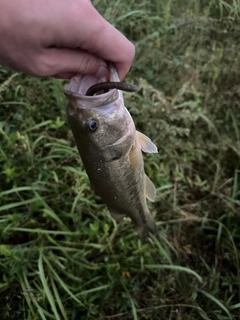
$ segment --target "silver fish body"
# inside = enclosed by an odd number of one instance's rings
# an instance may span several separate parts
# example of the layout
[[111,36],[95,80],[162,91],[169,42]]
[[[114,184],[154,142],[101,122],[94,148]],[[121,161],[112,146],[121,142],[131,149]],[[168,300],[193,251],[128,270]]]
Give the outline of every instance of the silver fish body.
[[[142,150],[146,152],[157,152],[157,148],[148,137],[136,131],[134,123],[130,114],[124,105],[122,91],[114,89],[102,94],[93,96],[85,96],[86,91],[90,85],[95,84],[97,80],[90,75],[74,77],[65,89],[65,93],[68,99],[67,109],[68,117],[68,121],[71,128],[83,163],[92,185],[97,193],[102,199],[107,206],[112,216],[119,222],[125,216],[129,216],[134,223],[138,231],[140,238],[144,240],[150,232],[155,235],[157,234],[157,228],[153,218],[147,206],[146,197],[153,202],[156,194],[154,185],[145,174],[142,154]],[[110,81],[119,81],[116,68],[110,63]]]

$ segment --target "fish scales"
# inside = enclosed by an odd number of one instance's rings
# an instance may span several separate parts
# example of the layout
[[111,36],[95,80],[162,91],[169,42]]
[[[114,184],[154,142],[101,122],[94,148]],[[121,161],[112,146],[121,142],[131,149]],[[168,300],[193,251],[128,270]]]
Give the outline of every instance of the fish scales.
[[[86,96],[87,84],[91,83],[96,84],[99,80],[90,75],[80,75],[72,79],[65,89],[65,93],[68,99],[67,111],[68,115],[68,121],[73,133],[78,149],[80,155],[89,178],[95,191],[102,199],[115,219],[119,222],[125,216],[129,216],[135,225],[142,240],[146,239],[149,233],[157,234],[157,228],[153,218],[147,206],[146,198],[154,200],[156,193],[154,185],[145,174],[142,152],[157,152],[157,148],[149,138],[142,134],[136,131],[134,123],[130,114],[124,105],[122,91],[113,89],[108,92],[93,96]],[[109,64],[110,70],[110,81],[119,81],[118,75],[114,65]]]

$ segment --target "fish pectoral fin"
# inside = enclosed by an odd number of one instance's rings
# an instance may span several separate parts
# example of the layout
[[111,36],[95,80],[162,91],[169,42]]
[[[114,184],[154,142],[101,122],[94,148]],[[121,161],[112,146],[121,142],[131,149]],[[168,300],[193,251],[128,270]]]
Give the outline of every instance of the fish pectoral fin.
[[153,183],[145,173],[145,193],[146,197],[149,201],[154,202],[156,197],[156,189]]
[[109,208],[108,208],[111,215],[115,220],[119,223],[122,221],[125,216],[125,214],[122,214],[115,211]]
[[143,134],[138,131],[136,133],[137,140],[139,143],[141,147],[142,151],[146,152],[147,153],[158,153],[158,150],[156,145],[152,142],[150,138]]

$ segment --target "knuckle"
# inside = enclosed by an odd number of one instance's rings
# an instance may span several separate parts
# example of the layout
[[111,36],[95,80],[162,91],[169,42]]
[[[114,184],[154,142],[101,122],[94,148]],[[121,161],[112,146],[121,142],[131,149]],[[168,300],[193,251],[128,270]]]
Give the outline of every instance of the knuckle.
[[41,56],[37,57],[35,62],[35,66],[34,70],[32,70],[35,74],[41,77],[48,76],[52,75],[56,73],[55,70],[54,61],[46,54],[42,54]]
[[79,59],[78,70],[77,68],[77,73],[79,73],[83,74],[92,73],[96,72],[99,66],[99,62],[97,58],[93,55],[89,54],[86,53],[81,56],[81,59]]

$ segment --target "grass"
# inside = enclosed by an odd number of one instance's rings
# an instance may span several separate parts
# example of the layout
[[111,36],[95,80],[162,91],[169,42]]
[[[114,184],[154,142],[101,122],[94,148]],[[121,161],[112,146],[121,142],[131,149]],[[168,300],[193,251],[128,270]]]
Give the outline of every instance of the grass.
[[240,319],[240,279],[239,275],[240,217],[240,124],[239,101],[240,86],[239,23],[240,1],[203,1],[137,0],[131,1],[95,1],[96,8],[112,23],[131,39],[136,47],[136,58],[126,80],[138,84],[141,90],[136,94],[125,94],[125,103],[132,115],[138,129],[152,138],[159,148],[159,155],[144,155],[146,171],[157,187],[158,192],[157,201],[150,205],[160,232],[160,240],[152,238],[148,244],[141,245],[133,225],[127,221],[119,225],[112,219],[101,200],[93,193],[75,146],[66,118],[63,81],[49,78],[35,79],[0,67],[0,308],[0,316],[2,320],[21,319],[31,320],[42,319],[72,320],[83,319],[135,319],[207,320]]

